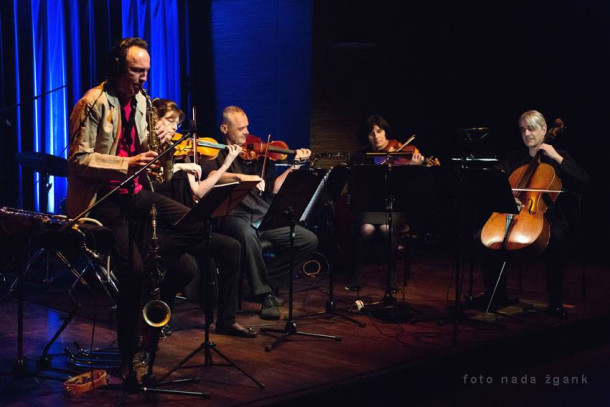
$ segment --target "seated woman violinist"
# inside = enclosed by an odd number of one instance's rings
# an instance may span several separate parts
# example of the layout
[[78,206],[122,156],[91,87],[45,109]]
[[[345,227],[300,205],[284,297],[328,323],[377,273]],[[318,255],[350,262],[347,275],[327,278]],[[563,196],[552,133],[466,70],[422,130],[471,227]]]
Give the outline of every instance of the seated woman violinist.
[[[205,248],[196,246],[192,252],[186,253],[198,259],[195,266],[206,264],[209,257],[213,258],[219,266],[217,309],[215,324],[215,333],[246,338],[254,338],[257,334],[252,328],[245,328],[236,321],[240,264],[239,254],[241,249],[238,241],[226,235],[212,232],[212,237]],[[220,177],[239,153],[241,149],[228,147],[229,152],[223,165],[216,173],[201,180],[201,167],[193,162],[177,162],[173,164],[173,176],[171,180],[164,182],[156,187],[157,191],[187,206],[191,207],[215,186]],[[166,121],[170,129],[175,133],[179,124],[183,121],[185,115],[174,102],[164,99],[154,99],[153,104],[159,121]],[[192,266],[193,262],[185,262],[185,266]],[[183,150],[192,152],[192,148],[183,148]],[[255,176],[255,181],[261,180]],[[176,155],[177,147],[174,153]]]
[[[366,136],[367,146],[351,154],[349,160],[349,164],[408,165],[433,165],[438,163],[426,159],[415,147],[389,138],[390,132],[390,125],[384,118],[378,115],[372,115],[365,120],[363,132]],[[387,241],[388,231],[387,212],[361,212],[355,214],[354,224],[357,229],[354,234],[352,262],[350,272],[348,276],[349,280],[346,290],[357,291],[362,288],[362,266],[365,250],[370,247],[372,243],[379,242],[383,245]],[[389,261],[394,261],[397,250],[401,231],[406,225],[404,213],[394,212],[392,222],[392,257]],[[398,291],[395,270],[390,277],[390,291],[394,293]],[[368,153],[383,153],[381,152],[394,154],[373,155]],[[386,254],[386,249],[380,251]]]

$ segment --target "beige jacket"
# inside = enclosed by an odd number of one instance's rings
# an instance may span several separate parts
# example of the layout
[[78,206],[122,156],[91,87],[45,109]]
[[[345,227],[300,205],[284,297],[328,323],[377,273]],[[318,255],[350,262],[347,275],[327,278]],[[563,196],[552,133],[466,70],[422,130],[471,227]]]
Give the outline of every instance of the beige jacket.
[[[112,179],[121,180],[127,178],[128,168],[128,158],[116,156],[118,137],[118,130],[121,125],[120,103],[117,97],[109,93],[102,83],[97,87],[89,90],[75,106],[69,119],[70,139],[71,140],[68,161],[68,187],[66,203],[67,215],[72,218],[77,216],[95,202],[98,190],[104,181]],[[140,92],[136,97],[137,104],[135,120],[136,128],[142,151],[147,149],[148,128],[146,118],[146,99]]]

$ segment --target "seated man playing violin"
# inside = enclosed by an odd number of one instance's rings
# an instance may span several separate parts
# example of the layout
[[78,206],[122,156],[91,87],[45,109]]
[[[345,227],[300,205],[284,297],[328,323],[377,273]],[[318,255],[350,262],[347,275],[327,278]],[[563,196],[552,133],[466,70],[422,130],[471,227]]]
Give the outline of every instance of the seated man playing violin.
[[[367,146],[351,154],[349,160],[350,164],[380,164],[403,165],[421,165],[425,164],[425,159],[417,149],[410,145],[403,146],[399,141],[387,138],[390,133],[390,125],[384,118],[378,115],[371,115],[365,122],[363,132],[366,136]],[[346,289],[353,291],[359,291],[362,285],[362,265],[366,248],[370,247],[372,242],[386,242],[388,234],[387,212],[362,212],[355,215],[354,225],[359,229],[354,232],[352,264],[348,277],[349,281]],[[396,212],[393,214],[392,231],[392,257],[389,261],[394,261],[401,232],[406,224],[404,213]],[[392,152],[397,151],[408,151],[405,156],[399,155],[390,157],[384,156],[370,156],[366,153]],[[396,276],[395,269],[393,269],[390,285],[392,292],[397,292]],[[381,247],[380,253],[387,253]]]
[[[569,249],[570,224],[568,223],[569,215],[561,203],[564,194],[553,194],[543,191],[533,193],[542,194],[543,207],[538,205],[531,211],[532,199],[527,191],[534,179],[543,176],[542,172],[538,172],[538,167],[545,165],[551,166],[550,180],[560,179],[558,187],[564,191],[577,191],[587,186],[590,181],[589,174],[565,151],[555,149],[549,142],[563,127],[556,127],[547,132],[547,123],[542,114],[534,109],[523,113],[519,119],[519,128],[525,148],[507,154],[497,167],[511,176],[511,186],[527,190],[524,194],[516,191],[515,198],[517,203],[523,210],[515,217],[525,222],[528,214],[542,211],[546,207],[544,217],[550,224],[550,236],[543,246],[542,257],[545,263],[547,283],[548,305],[547,311],[550,315],[564,319],[567,315],[563,305],[563,297],[564,271]],[[506,272],[498,279],[504,258],[502,251],[490,243],[493,235],[492,223],[488,221],[481,233],[481,240],[484,246],[482,258],[482,270],[485,293],[480,297],[482,301],[481,306],[487,307],[497,282],[492,306],[501,306],[513,302],[508,298]],[[501,241],[510,244],[512,234],[517,231],[514,226],[506,237],[506,214],[498,214],[503,216],[497,232]],[[526,176],[521,176],[523,170],[527,174],[530,168],[534,170],[530,179],[524,184]],[[551,196],[559,196],[556,201]]]
[[[294,249],[293,250],[295,270],[289,270],[290,253],[288,249],[290,244],[289,227],[285,227],[263,231],[257,230],[270,205],[271,200],[281,187],[289,172],[299,167],[296,163],[278,177],[273,170],[264,171],[265,160],[261,158],[249,159],[252,154],[242,154],[231,163],[227,172],[220,177],[221,182],[229,182],[263,174],[263,178],[254,190],[247,195],[230,215],[222,219],[219,226],[220,231],[238,240],[241,246],[241,267],[246,276],[251,293],[262,303],[260,315],[261,319],[279,319],[281,300],[274,296],[269,276],[283,276],[290,272],[295,272],[308,257],[315,252],[318,243],[316,235],[307,229],[297,225],[295,231]],[[230,149],[234,146],[244,149],[248,133],[248,118],[244,110],[236,106],[228,106],[223,110],[220,131],[226,137],[226,142]],[[230,150],[221,150],[216,160],[208,161],[200,160],[205,176],[214,176],[222,168]],[[269,240],[279,251],[275,259],[267,265],[264,259],[260,239]],[[309,149],[297,149],[295,153],[295,161],[308,158],[311,153]]]

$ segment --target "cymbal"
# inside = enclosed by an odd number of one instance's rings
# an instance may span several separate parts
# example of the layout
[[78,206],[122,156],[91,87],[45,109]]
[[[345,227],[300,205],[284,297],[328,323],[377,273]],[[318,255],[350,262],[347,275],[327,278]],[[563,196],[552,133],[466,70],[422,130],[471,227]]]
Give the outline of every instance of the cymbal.
[[30,152],[23,152],[16,154],[15,158],[18,164],[35,172],[43,173],[55,176],[66,177],[68,174],[68,163],[66,159],[45,153],[32,151]]

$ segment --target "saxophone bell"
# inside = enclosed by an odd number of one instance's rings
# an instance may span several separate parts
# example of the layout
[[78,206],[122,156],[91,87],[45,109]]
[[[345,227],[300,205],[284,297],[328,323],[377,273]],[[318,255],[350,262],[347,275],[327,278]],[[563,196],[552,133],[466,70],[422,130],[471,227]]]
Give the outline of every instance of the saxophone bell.
[[171,317],[171,311],[169,306],[163,301],[156,299],[147,302],[143,308],[142,311],[143,318],[147,325],[152,326],[150,327],[160,328],[166,325],[169,321]]

